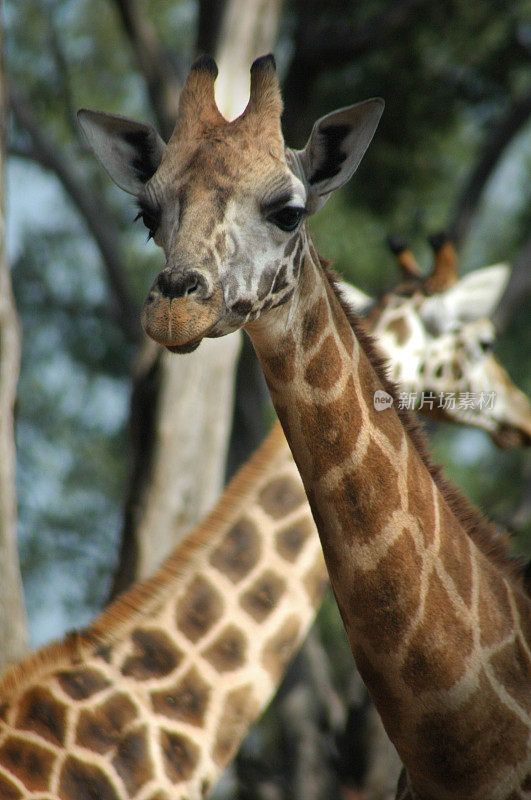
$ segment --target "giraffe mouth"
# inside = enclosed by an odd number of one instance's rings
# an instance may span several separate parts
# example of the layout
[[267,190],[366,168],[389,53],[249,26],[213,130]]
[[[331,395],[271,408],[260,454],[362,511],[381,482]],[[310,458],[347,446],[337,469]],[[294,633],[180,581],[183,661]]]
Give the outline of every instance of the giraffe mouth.
[[165,345],[166,349],[170,352],[176,354],[187,354],[192,352],[196,350],[202,342],[202,338],[192,341],[182,345]]

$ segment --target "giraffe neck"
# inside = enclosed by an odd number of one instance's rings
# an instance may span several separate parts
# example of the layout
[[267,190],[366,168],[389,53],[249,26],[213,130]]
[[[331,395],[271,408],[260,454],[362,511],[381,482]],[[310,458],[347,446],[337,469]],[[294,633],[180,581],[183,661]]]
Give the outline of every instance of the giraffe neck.
[[155,577],[138,585],[112,604],[87,631],[43,650],[0,679],[0,798],[63,800],[82,800],[91,797],[112,800],[166,800],[179,797],[195,800],[203,799],[235,753],[245,733],[276,690],[285,669],[310,626],[326,585],[326,569],[300,479],[278,427],[233,481],[208,519],[168,558]]
[[[309,241],[302,256],[300,292],[290,301],[247,328],[262,365],[276,409],[303,481],[321,540],[329,574],[357,664],[390,735],[407,768],[414,788],[424,798],[507,796],[523,781],[529,722],[524,694],[530,655],[521,630],[518,605],[524,603],[523,594],[482,554],[451,508],[393,407],[376,412],[373,401],[375,391],[384,388],[360,341],[361,332],[354,333]],[[503,686],[504,666],[510,658],[517,665],[512,687]],[[497,748],[501,728],[507,733],[507,747]],[[446,743],[446,759],[439,758],[441,736]],[[500,724],[492,728],[493,714]]]

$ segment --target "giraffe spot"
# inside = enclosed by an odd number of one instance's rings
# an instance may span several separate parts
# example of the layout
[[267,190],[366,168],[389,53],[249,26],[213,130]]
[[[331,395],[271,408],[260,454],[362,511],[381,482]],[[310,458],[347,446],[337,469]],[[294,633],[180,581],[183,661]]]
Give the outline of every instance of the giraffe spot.
[[[393,407],[388,408],[384,412],[376,410],[372,399],[376,391],[383,388],[381,381],[365,351],[361,351],[358,366],[358,377],[362,396],[370,399],[366,406],[369,417],[370,425],[382,432],[387,438],[395,451],[399,452],[405,435],[404,429]],[[376,343],[373,347],[376,358],[380,358]]]
[[435,536],[435,501],[430,477],[416,449],[408,442],[408,450],[407,499],[409,512],[416,517],[426,547],[432,546]]
[[319,552],[314,563],[304,576],[303,583],[310,600],[312,607],[317,608],[320,604],[326,590],[329,584],[329,579],[322,552]]
[[393,676],[378,668],[378,659],[373,659],[361,644],[351,647],[357,667],[362,678],[372,697],[377,699],[377,709],[385,725],[385,729],[393,741],[399,736],[403,736],[403,716],[407,711],[407,707],[404,707],[404,699],[396,685],[396,681],[393,681]]
[[306,381],[310,386],[324,390],[333,388],[340,378],[342,370],[342,363],[339,351],[333,335],[329,334],[324,340],[316,354],[311,358],[305,370],[304,377]]
[[300,243],[300,237],[297,235],[291,237],[286,246],[284,252],[284,257],[289,258],[298,243]]
[[453,379],[457,381],[461,379],[463,376],[463,372],[461,367],[459,363],[455,361],[453,361],[451,365],[451,375]]
[[0,762],[4,768],[21,781],[28,790],[35,792],[44,791],[48,788],[51,775],[56,759],[55,753],[34,743],[15,737],[8,737],[0,747]]
[[201,783],[201,797],[204,798],[206,797],[211,787],[211,782],[207,779],[203,779]]
[[4,800],[19,800],[19,798],[22,798],[22,793],[9,779],[0,773],[0,797]]
[[404,316],[400,316],[391,321],[387,326],[387,330],[393,335],[398,345],[403,345],[407,341],[411,334],[411,330],[407,321]]
[[254,696],[252,684],[230,691],[226,697],[221,715],[218,722],[218,730],[213,751],[213,759],[219,767],[223,767],[231,761],[237,750],[243,737],[252,723],[256,719],[261,707]]
[[190,641],[195,643],[209,631],[222,615],[223,607],[222,597],[206,578],[196,575],[182,599],[177,604],[176,614],[177,628],[183,632]]
[[277,269],[275,265],[265,268],[261,274],[257,292],[257,296],[259,300],[265,298],[269,293],[276,275]]
[[237,583],[251,571],[258,562],[260,555],[260,541],[255,524],[246,518],[242,518],[237,521],[223,538],[220,544],[212,553],[209,560],[211,565],[227,576],[233,583]]
[[76,743],[88,750],[103,754],[109,751],[120,739],[124,731],[137,716],[136,708],[130,699],[125,694],[119,693],[110,697],[103,703],[95,708],[85,709],[80,712],[76,732]]
[[460,596],[469,607],[472,600],[472,579],[471,546],[469,537],[456,523],[455,517],[451,513],[445,503],[440,502],[441,528],[443,532],[439,551],[443,566],[448,575],[452,580]]
[[252,311],[253,307],[253,301],[251,300],[240,299],[235,302],[230,306],[230,310],[242,316],[246,316]]
[[295,366],[296,344],[293,336],[290,332],[284,338],[279,347],[279,355],[275,355],[263,358],[262,362],[265,369],[265,376],[267,381],[279,380],[284,382],[288,382],[292,381],[295,375]]
[[294,279],[298,278],[303,263],[302,252],[303,244],[302,246],[302,241],[299,237],[296,250],[293,259],[293,275]]
[[72,756],[68,756],[61,770],[59,785],[59,800],[107,800],[119,800],[118,794],[108,778],[100,768],[90,763],[86,763]]
[[258,622],[262,622],[271,612],[277,605],[285,589],[285,580],[274,574],[271,570],[267,570],[255,580],[253,584],[243,595],[240,599],[240,604],[244,610]]
[[109,681],[99,672],[95,669],[88,667],[80,667],[57,673],[57,678],[62,689],[72,700],[84,700],[109,686]]
[[319,481],[333,466],[340,466],[351,454],[361,427],[361,417],[355,391],[353,378],[351,375],[347,380],[344,392],[336,399],[323,406],[319,406],[311,403],[299,402],[296,410],[306,445],[313,459],[312,481]]
[[499,682],[523,709],[528,709],[530,701],[529,678],[531,674],[531,664],[525,649],[519,637],[510,642],[492,656],[490,661]]
[[222,257],[226,254],[226,231],[220,231],[217,235],[215,240],[214,247],[215,251]]
[[48,689],[38,687],[34,687],[24,694],[20,700],[15,726],[17,728],[34,732],[43,738],[55,744],[63,744],[66,730],[66,706],[56,699]]
[[245,658],[246,641],[241,631],[234,624],[227,625],[214,642],[203,654],[206,660],[219,672],[223,672],[232,671],[243,665]]
[[463,676],[467,668],[467,659],[473,650],[473,632],[469,624],[464,622],[455,608],[451,598],[436,573],[432,572],[430,578],[422,621],[418,626],[410,641],[401,671],[403,681],[416,695],[428,691],[448,690]]
[[271,289],[272,294],[276,294],[280,292],[288,286],[288,282],[286,278],[287,272],[287,268],[286,264],[283,264],[277,272]]
[[314,526],[309,518],[306,517],[278,530],[275,537],[277,551],[282,558],[292,563],[296,561],[308,538],[316,533]]
[[[429,774],[431,782],[439,784],[449,795],[457,797],[467,797],[471,786],[477,787],[475,795],[480,796],[480,788],[496,781],[505,768],[513,768],[526,759],[527,751],[528,728],[510,709],[503,705],[482,671],[479,680],[479,687],[468,699],[457,708],[446,708],[441,711],[428,711],[422,716],[416,731],[416,752],[409,763],[422,763],[424,774]],[[414,785],[418,785],[414,772],[410,769]]]
[[160,731],[160,741],[164,767],[167,776],[172,782],[177,783],[187,780],[192,776],[198,762],[200,753],[198,746],[188,738],[183,735],[164,730]]
[[271,481],[260,491],[259,498],[259,502],[265,512],[275,520],[283,518],[293,511],[306,501],[306,496],[301,484],[295,481],[291,478],[281,477]]
[[302,321],[302,332],[301,341],[304,352],[306,351],[317,343],[328,324],[329,315],[328,314],[328,307],[325,299],[321,296],[309,310],[305,312]]
[[4,702],[0,703],[0,720],[6,721],[10,707],[10,703],[6,701],[7,702]]
[[211,690],[209,685],[205,682],[194,666],[182,679],[173,686],[161,691],[151,693],[152,706],[155,712],[172,719],[180,720],[199,727],[203,725],[205,714],[207,710]]
[[354,471],[344,474],[337,487],[327,494],[327,500],[332,506],[347,542],[368,542],[381,533],[391,514],[402,506],[396,470],[380,447],[371,438],[362,466]]
[[146,629],[138,628],[132,632],[132,640],[135,653],[126,659],[121,669],[122,674],[128,677],[132,677],[138,680],[146,680],[163,677],[173,671],[181,661],[182,653],[165,633],[156,629]]
[[482,554],[477,553],[481,568],[478,572],[479,589],[478,596],[478,609],[480,632],[480,642],[483,647],[489,647],[506,638],[508,630],[512,625],[512,614],[506,579]]
[[423,559],[418,555],[411,535],[404,530],[401,536],[390,545],[386,553],[380,560],[375,568],[362,572],[358,572],[351,589],[346,605],[339,600],[341,612],[346,625],[355,627],[357,631],[356,635],[366,639],[375,652],[385,651],[392,653],[400,646],[420,601],[420,577]]
[[111,760],[116,771],[121,778],[129,795],[134,796],[153,776],[153,769],[150,758],[146,727],[127,734],[120,741],[117,747],[116,756]]
[[280,680],[299,643],[300,629],[300,621],[296,615],[290,615],[282,624],[279,630],[265,642],[262,652],[262,664],[269,673],[275,683]]
[[111,660],[112,652],[112,647],[109,645],[101,645],[94,650],[94,656],[102,660],[106,663],[110,664]]
[[155,793],[149,796],[149,800],[170,800],[170,799],[169,795],[165,792],[161,790],[157,790]]

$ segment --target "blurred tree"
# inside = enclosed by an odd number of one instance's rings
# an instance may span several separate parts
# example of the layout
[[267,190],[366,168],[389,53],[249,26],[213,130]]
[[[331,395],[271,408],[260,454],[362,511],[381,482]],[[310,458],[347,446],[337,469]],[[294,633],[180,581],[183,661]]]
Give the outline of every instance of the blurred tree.
[[5,170],[7,107],[4,82],[2,50],[2,31],[0,22],[0,672],[10,663],[21,659],[28,647],[26,617],[17,547],[16,528],[15,452],[14,435],[14,407],[19,369],[20,349],[19,325],[15,308],[5,242]]

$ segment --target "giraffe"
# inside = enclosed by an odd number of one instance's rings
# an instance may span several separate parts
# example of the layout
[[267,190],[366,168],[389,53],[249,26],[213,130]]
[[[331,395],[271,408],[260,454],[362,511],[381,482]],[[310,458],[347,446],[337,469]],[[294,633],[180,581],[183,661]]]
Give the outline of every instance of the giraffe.
[[402,391],[411,407],[428,416],[479,427],[489,434],[496,445],[504,449],[531,443],[531,405],[527,396],[515,386],[492,352],[496,332],[490,318],[499,302],[509,279],[510,270],[507,264],[498,264],[473,271],[459,281],[457,273],[457,258],[452,244],[444,233],[429,237],[436,254],[434,269],[424,277],[404,239],[392,237],[390,244],[406,281],[387,293],[376,303],[342,281],[340,287],[343,295],[354,309],[367,314],[368,329],[377,339],[379,348],[391,365],[389,375]]
[[[103,613],[88,631],[81,632],[28,658],[0,680],[0,797],[45,798],[83,797],[82,786],[93,785],[104,798],[165,798],[177,789],[182,797],[197,798],[216,781],[254,719],[262,712],[282,677],[284,669],[312,623],[328,580],[317,533],[290,451],[277,425],[253,460],[241,472],[208,519],[179,546],[154,579],[137,586]],[[270,642],[278,636],[282,652],[276,662],[269,660],[266,671],[255,664],[239,665],[232,675],[219,677],[205,653],[218,633],[228,627],[244,641],[252,634],[254,649],[242,648],[241,654],[262,664]],[[221,598],[225,612],[202,638],[197,632],[197,621],[205,617],[204,599]],[[374,306],[373,300],[344,282],[341,288],[359,310]],[[256,617],[247,599],[255,589],[267,606]],[[168,766],[163,746],[171,741],[174,746],[173,767]],[[286,623],[293,628],[293,638],[281,635]],[[186,624],[176,622],[183,606],[186,610]],[[220,745],[220,727],[229,720]],[[134,747],[135,759],[127,758]]]
[[35,800],[166,800],[203,798],[232,758],[245,732],[266,704],[314,618],[327,578],[321,549],[298,473],[278,424],[268,438],[236,476],[209,517],[175,551],[152,578],[132,588],[105,610],[90,628],[43,649],[6,673],[0,683],[0,798]]
[[273,56],[265,56],[252,63],[250,100],[241,117],[229,123],[218,110],[214,100],[215,62],[206,56],[195,63],[182,90],[175,129],[166,147],[152,128],[94,112],[81,111],[81,126],[110,176],[123,189],[137,196],[144,221],[165,253],[166,265],[153,283],[141,316],[146,333],[175,354],[196,350],[204,337],[222,336],[242,327],[249,335],[262,365],[275,408],[298,467],[318,530],[330,578],[357,666],[406,769],[404,796],[426,800],[450,798],[521,798],[529,788],[529,606],[522,575],[483,518],[443,480],[430,462],[421,437],[409,419],[392,404],[382,413],[374,409],[375,391],[394,395],[371,341],[354,317],[348,319],[331,275],[322,267],[305,227],[305,217],[319,210],[329,194],[351,178],[372,139],[384,106],[378,98],[340,110],[316,122],[304,151],[287,150],[279,124],[282,105]]

